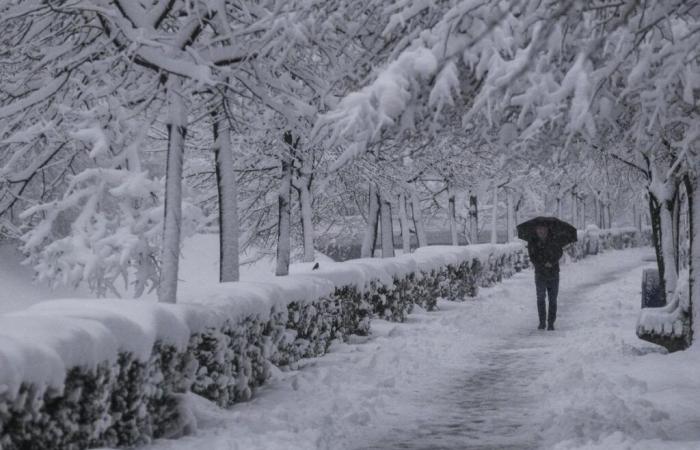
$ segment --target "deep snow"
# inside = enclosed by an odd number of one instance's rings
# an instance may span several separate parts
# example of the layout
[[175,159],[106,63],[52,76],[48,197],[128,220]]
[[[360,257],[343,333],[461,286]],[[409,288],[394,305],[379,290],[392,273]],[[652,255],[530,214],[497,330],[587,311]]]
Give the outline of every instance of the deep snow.
[[557,332],[537,331],[532,271],[525,271],[464,303],[439,302],[440,312],[414,312],[404,324],[373,320],[372,337],[334,346],[327,356],[302,361],[298,370],[275,373],[270,383],[262,387],[251,401],[225,411],[196,396],[190,397],[194,419],[199,423],[197,434],[176,440],[161,440],[143,449],[346,449],[437,448],[524,449],[531,448],[580,449],[700,449],[700,412],[695,405],[700,387],[700,350],[695,349],[667,356],[656,347],[638,340],[634,334],[640,301],[641,269],[648,266],[649,248],[610,252],[563,267]]

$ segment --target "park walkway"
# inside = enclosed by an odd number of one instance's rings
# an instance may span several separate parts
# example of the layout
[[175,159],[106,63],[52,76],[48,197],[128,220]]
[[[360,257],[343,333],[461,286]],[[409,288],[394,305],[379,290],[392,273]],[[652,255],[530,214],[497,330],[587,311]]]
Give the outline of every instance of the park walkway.
[[274,373],[272,381],[257,392],[254,399],[225,412],[199,398],[191,397],[192,417],[199,429],[194,435],[156,442],[147,449],[413,449],[648,448],[691,449],[700,438],[700,415],[691,401],[694,384],[671,395],[654,379],[644,379],[643,373],[663,373],[663,365],[675,361],[633,335],[639,307],[642,268],[650,266],[651,249],[614,251],[562,266],[558,327],[555,332],[538,331],[532,271],[524,271],[463,303],[439,302],[439,312],[415,311],[406,323],[372,322],[373,336],[333,346],[329,355],[304,361],[298,370]]
[[[413,423],[402,421],[399,414],[397,422],[379,442],[368,445],[364,443],[358,448],[389,449],[463,449],[522,450],[540,448],[543,444],[540,434],[543,428],[541,411],[546,407],[548,392],[536,382],[545,372],[561,370],[561,353],[575,347],[580,334],[574,331],[582,325],[578,318],[588,321],[597,314],[606,313],[597,302],[618,302],[619,282],[626,277],[640,279],[640,266],[646,263],[640,257],[622,258],[618,261],[607,255],[586,261],[584,265],[604,260],[599,271],[573,264],[563,268],[562,275],[557,330],[553,332],[536,330],[534,300],[530,312],[524,311],[526,318],[503,328],[494,323],[499,332],[489,335],[489,344],[473,353],[473,362],[463,368],[462,372],[427,394],[424,399],[426,411],[434,411]],[[532,273],[528,271],[525,276],[505,283],[509,293],[525,293],[525,297],[532,297],[534,288],[530,286]],[[465,332],[464,339],[469,340],[469,333]],[[495,297],[489,301],[500,301]]]

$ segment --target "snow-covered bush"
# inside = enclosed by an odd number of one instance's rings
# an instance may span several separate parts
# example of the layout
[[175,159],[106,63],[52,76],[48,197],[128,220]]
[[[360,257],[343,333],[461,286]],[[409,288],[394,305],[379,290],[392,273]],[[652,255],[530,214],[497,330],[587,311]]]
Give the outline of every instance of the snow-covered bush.
[[23,382],[14,396],[9,396],[7,390],[0,395],[0,447],[4,449],[53,449],[86,448],[98,446],[131,446],[147,442],[150,436],[166,436],[180,433],[172,425],[178,421],[177,412],[178,394],[188,391],[189,366],[190,355],[178,351],[175,347],[156,342],[149,358],[143,362],[130,353],[120,353],[115,363],[101,362],[93,368],[77,367],[70,368],[65,375],[65,381],[62,386],[49,388]]
[[679,273],[677,287],[664,307],[650,307],[642,308],[638,319],[636,333],[639,338],[661,345],[670,351],[686,349],[689,344],[686,340],[692,335],[690,331],[691,323],[691,310],[689,282],[689,272],[686,268]]
[[374,280],[370,282],[370,287],[366,297],[369,304],[372,305],[373,315],[380,318],[393,321],[403,321],[407,315],[412,309],[413,303],[410,298],[406,295],[406,287],[407,279],[394,278],[393,284],[385,284]]
[[579,231],[578,236],[578,241],[565,247],[565,253],[574,261],[581,259],[589,255],[594,255],[602,251],[613,249],[622,249],[634,247],[651,245],[651,232],[648,228],[641,231],[635,228],[614,228],[602,230],[593,225],[589,225],[584,232]]

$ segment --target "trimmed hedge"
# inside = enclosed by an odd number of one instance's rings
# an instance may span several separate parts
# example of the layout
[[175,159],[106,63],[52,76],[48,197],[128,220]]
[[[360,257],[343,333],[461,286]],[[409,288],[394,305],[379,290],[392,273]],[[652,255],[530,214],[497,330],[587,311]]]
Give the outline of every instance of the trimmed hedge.
[[[100,446],[134,446],[158,437],[176,437],[191,430],[183,394],[191,391],[224,407],[250,399],[255,389],[268,379],[272,365],[293,367],[299,359],[323,355],[335,339],[344,339],[351,334],[368,335],[372,316],[402,322],[416,305],[428,310],[434,309],[439,297],[458,302],[477,295],[479,286],[489,286],[529,266],[527,252],[522,245],[509,244],[500,246],[476,246],[473,252],[466,248],[430,248],[431,253],[445,251],[452,262],[434,267],[415,263],[417,271],[395,275],[391,283],[372,280],[363,287],[351,285],[338,286],[331,294],[304,302],[289,302],[285,306],[275,305],[268,314],[254,314],[225,320],[220,326],[206,328],[191,334],[185,349],[156,340],[149,358],[141,360],[131,353],[121,351],[114,362],[102,362],[91,368],[74,367],[68,369],[62,389],[22,383],[16,396],[11,394],[0,385],[0,446],[3,450],[26,449],[76,449]],[[641,239],[601,233],[596,234],[597,248],[621,248],[630,243],[638,245]],[[568,251],[578,256],[589,254],[590,242],[580,242]],[[594,233],[587,233],[587,241],[594,239]]]
[[575,261],[583,258],[589,255],[594,255],[606,250],[613,249],[623,249],[651,245],[652,241],[651,229],[645,229],[640,231],[635,228],[623,228],[607,229],[601,230],[594,226],[590,226],[584,231],[579,231],[578,236],[578,241],[566,247],[565,253]]

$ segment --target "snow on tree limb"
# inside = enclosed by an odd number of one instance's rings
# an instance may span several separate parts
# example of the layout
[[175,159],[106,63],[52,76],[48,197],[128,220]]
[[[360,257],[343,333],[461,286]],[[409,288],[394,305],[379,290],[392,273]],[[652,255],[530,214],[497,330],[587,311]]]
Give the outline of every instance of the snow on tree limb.
[[52,82],[38,89],[21,99],[4,106],[0,106],[0,119],[4,119],[11,116],[19,113],[48,99],[56,93],[65,84],[68,79],[68,74],[64,74],[54,79]]
[[357,92],[349,95],[342,100],[336,109],[323,116],[318,126],[333,124],[332,141],[347,139],[355,141],[331,166],[330,171],[337,170],[353,158],[365,151],[367,145],[377,138],[384,127],[395,124],[400,115],[404,112],[416,89],[416,85],[434,75],[437,69],[437,60],[432,51],[423,46],[403,53],[397,60],[389,64],[373,83]]

